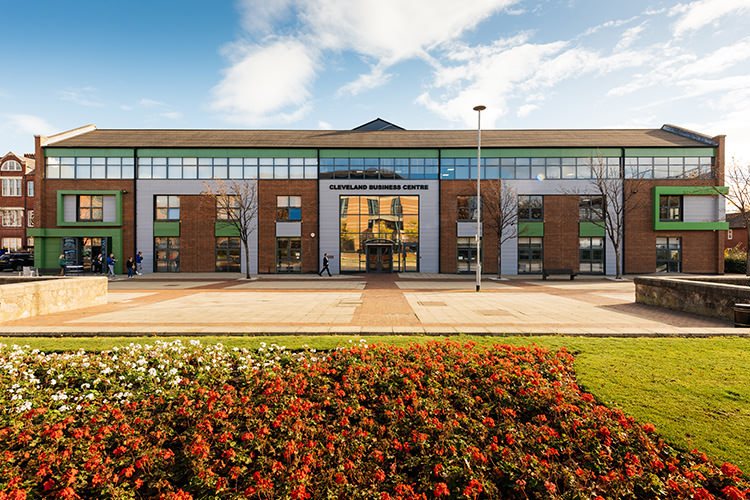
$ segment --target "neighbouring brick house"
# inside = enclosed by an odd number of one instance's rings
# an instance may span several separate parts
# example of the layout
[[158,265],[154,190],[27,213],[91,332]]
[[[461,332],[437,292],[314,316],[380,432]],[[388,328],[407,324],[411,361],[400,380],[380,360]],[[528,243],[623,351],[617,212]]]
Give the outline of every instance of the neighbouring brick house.
[[27,228],[33,227],[34,221],[34,182],[35,176],[34,167],[35,163],[33,155],[23,156],[10,152],[0,159],[0,181],[2,188],[0,195],[0,247],[10,251],[33,250],[33,237],[27,237]]
[[726,216],[726,220],[730,229],[726,230],[725,248],[731,248],[738,247],[742,249],[747,249],[747,231],[744,220],[741,213],[738,212],[734,213],[728,213]]
[[[472,272],[476,264],[476,130],[406,130],[379,119],[352,130],[101,130],[92,125],[49,137],[37,137],[36,154],[44,168],[37,169],[37,211],[42,215],[35,230],[37,267],[55,269],[59,252],[65,252],[71,262],[88,267],[95,254],[114,252],[122,264],[128,256],[143,251],[145,272],[183,272],[244,271],[245,260],[236,230],[226,224],[201,193],[213,179],[240,179],[257,188],[258,214],[250,244],[250,273],[317,272],[324,252],[332,255],[331,272]],[[724,205],[715,189],[724,183],[724,136],[711,137],[667,124],[658,129],[582,130],[482,130],[481,180],[510,186],[517,195],[519,223],[502,249],[502,274],[540,273],[543,268],[569,268],[582,273],[615,274],[615,252],[606,232],[602,207],[607,203],[592,186],[592,164],[604,165],[621,192],[632,192],[638,207],[625,215],[622,266],[625,273],[658,272],[723,273]],[[497,238],[487,230],[480,243],[484,272],[497,272]]]

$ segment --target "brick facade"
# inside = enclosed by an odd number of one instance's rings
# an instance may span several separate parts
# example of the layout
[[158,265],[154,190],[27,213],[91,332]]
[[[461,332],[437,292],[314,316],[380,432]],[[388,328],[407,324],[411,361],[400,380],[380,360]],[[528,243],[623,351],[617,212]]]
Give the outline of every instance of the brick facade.
[[[26,230],[29,224],[28,216],[30,210],[34,210],[34,197],[30,197],[28,191],[28,182],[34,180],[34,159],[19,156],[13,153],[8,153],[0,159],[0,167],[7,161],[15,161],[19,163],[21,167],[21,171],[4,171],[0,168],[0,180],[3,178],[20,178],[21,182],[21,196],[3,196],[0,190],[0,246],[2,246],[3,239],[19,239],[21,243],[21,247],[17,250],[22,250],[27,248],[27,239]],[[3,209],[22,210],[21,225],[17,227],[13,226],[3,226],[1,217]]]
[[579,266],[579,243],[578,239],[579,229],[578,223],[579,201],[578,195],[544,195],[544,219],[543,258],[544,267],[551,268],[570,268],[577,271]]

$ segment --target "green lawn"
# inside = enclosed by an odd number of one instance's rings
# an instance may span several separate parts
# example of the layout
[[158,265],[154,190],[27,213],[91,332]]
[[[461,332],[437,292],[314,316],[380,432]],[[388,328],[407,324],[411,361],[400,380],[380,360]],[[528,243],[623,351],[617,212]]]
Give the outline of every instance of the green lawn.
[[[517,345],[533,343],[550,348],[566,348],[576,355],[576,367],[580,384],[606,404],[619,407],[640,421],[654,423],[662,436],[675,447],[685,449],[698,448],[711,456],[720,464],[726,461],[734,463],[747,472],[750,468],[750,339],[734,338],[687,339],[681,338],[657,338],[511,337],[495,337],[459,336],[452,340],[474,341],[480,344],[505,343]],[[256,348],[263,342],[297,349],[306,345],[317,349],[329,349],[361,340],[350,336],[281,336],[277,337],[199,337],[202,343],[222,342],[225,346]],[[23,344],[46,351],[60,351],[82,349],[93,351],[131,343],[154,342],[155,337],[101,337],[97,338],[0,338],[0,343]],[[367,341],[401,345],[440,339],[425,336],[372,336]]]

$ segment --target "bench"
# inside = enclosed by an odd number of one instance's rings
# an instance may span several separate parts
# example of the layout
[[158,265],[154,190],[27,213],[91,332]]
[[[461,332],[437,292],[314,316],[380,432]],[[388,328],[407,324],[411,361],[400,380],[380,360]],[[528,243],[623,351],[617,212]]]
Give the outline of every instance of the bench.
[[66,265],[65,270],[65,274],[66,276],[77,275],[83,275],[84,269],[82,265]]
[[543,280],[546,280],[548,276],[555,275],[569,275],[571,281],[578,274],[569,268],[544,268],[542,272],[542,276]]

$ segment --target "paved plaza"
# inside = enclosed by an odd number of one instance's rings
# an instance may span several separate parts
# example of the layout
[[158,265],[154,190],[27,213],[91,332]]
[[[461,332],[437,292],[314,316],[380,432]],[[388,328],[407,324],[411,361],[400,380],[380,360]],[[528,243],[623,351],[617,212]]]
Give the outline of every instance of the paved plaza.
[[631,280],[619,281],[603,278],[580,277],[573,281],[562,279],[543,281],[537,277],[496,280],[486,278],[479,293],[475,292],[475,281],[471,276],[414,274],[402,275],[347,275],[321,278],[316,275],[260,275],[248,280],[239,275],[206,273],[169,276],[153,274],[130,279],[120,278],[109,283],[108,303],[101,306],[0,323],[0,335],[65,334],[141,334],[146,335],[180,333],[211,334],[260,334],[413,333],[446,334],[464,333],[495,334],[666,335],[744,335],[744,330],[734,328],[729,322],[634,303],[634,285]]

